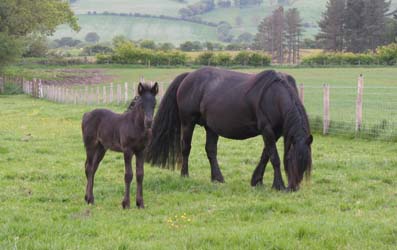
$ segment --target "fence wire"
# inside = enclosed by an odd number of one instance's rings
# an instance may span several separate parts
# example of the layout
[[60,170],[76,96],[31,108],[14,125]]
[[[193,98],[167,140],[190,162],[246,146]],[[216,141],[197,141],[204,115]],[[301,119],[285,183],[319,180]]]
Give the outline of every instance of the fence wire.
[[[362,98],[362,121],[359,127],[357,127],[357,105],[358,87],[329,86],[329,126],[327,130],[327,134],[391,141],[397,141],[397,87],[381,86],[364,87]],[[118,105],[128,105],[137,93],[138,83],[119,83],[95,85],[70,85],[66,86],[46,85],[40,84],[40,81],[24,81],[22,87],[23,92],[39,98],[44,98],[56,102],[75,104],[92,105],[101,105],[105,104]],[[324,120],[324,87],[319,85],[303,85],[304,105],[308,114],[312,130],[323,134],[324,128],[327,124]],[[159,102],[164,94],[169,84],[159,83],[159,93],[157,97]],[[20,84],[20,78],[17,83]]]

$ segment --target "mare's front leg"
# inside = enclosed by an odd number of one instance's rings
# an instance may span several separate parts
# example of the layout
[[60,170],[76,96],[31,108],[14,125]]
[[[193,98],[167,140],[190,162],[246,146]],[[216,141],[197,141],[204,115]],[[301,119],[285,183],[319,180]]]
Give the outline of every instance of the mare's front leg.
[[125,210],[126,209],[130,208],[130,185],[133,178],[132,168],[131,163],[133,154],[132,151],[128,150],[124,152],[125,172],[124,181],[125,179],[125,191],[124,198],[122,202],[122,206]]
[[[263,130],[263,135],[265,139],[265,150],[267,150],[268,155],[273,166],[274,172],[274,178],[272,188],[276,189],[277,190],[284,190],[285,186],[282,177],[280,167],[280,160],[277,149],[276,144],[277,140],[275,135],[272,129],[270,128],[265,128],[264,132]],[[263,172],[264,174],[264,169]]]
[[224,178],[219,167],[217,159],[217,144],[219,136],[210,129],[210,128],[206,127],[206,145],[205,147],[207,155],[211,168],[211,180],[213,181],[217,181],[222,183],[224,182]]
[[144,161],[145,157],[144,155],[144,151],[143,151],[136,153],[136,177],[137,181],[136,200],[136,206],[139,208],[144,208],[143,191],[143,187],[142,187],[144,176]]
[[188,166],[189,156],[191,148],[191,144],[193,132],[195,125],[194,123],[190,123],[186,124],[182,123],[182,136],[181,141],[182,157],[182,161],[181,176],[184,177],[188,177],[189,175]]
[[261,158],[258,164],[253,173],[251,180],[251,186],[258,186],[263,185],[263,177],[265,172],[266,166],[269,160],[269,154],[267,146],[266,148],[265,146],[262,152]]

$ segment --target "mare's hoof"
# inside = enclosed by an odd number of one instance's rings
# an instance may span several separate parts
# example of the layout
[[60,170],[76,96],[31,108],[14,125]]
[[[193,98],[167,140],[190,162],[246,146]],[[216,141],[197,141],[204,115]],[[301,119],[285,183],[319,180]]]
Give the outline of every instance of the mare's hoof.
[[259,186],[263,186],[263,179],[259,179],[255,180],[256,179],[252,179],[251,182],[251,186],[254,187]]
[[286,189],[283,183],[273,183],[272,188],[279,191],[282,191]]
[[299,190],[299,187],[294,187],[296,188],[290,187],[289,187],[284,190],[287,192],[295,192]]
[[136,204],[137,208],[140,209],[144,209],[145,207],[143,201],[137,201]]
[[123,200],[122,203],[123,210],[124,209],[129,209],[130,207],[130,201]]
[[87,204],[92,204],[93,206],[94,202],[94,197],[88,197],[86,194],[84,198]]
[[211,180],[212,182],[217,183],[224,183],[225,182],[223,177],[221,176],[219,177],[212,177]]

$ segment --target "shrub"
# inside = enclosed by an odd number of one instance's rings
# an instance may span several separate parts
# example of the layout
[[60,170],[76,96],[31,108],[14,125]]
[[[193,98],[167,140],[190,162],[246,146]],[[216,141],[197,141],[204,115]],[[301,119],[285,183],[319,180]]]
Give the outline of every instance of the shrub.
[[397,64],[397,43],[393,43],[386,46],[384,46],[378,47],[376,51],[379,61],[386,64],[390,65]]
[[215,63],[216,65],[225,66],[229,66],[231,64],[232,60],[232,56],[230,54],[224,53],[218,53],[217,55],[216,53],[215,59]]
[[212,52],[204,52],[199,55],[196,60],[196,63],[200,65],[205,65],[209,66],[211,65],[215,65],[215,54]]

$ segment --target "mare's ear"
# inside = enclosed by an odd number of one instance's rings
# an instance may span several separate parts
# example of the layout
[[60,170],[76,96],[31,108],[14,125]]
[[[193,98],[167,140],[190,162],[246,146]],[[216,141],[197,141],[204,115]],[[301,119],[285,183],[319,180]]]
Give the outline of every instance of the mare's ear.
[[155,83],[151,89],[151,93],[154,95],[158,95],[157,94],[159,90],[158,84],[156,81]]
[[141,96],[143,94],[144,90],[144,88],[141,82],[140,82],[138,86],[138,95]]
[[313,141],[313,137],[314,136],[310,135],[309,136],[306,140],[306,144],[309,145],[311,145]]

